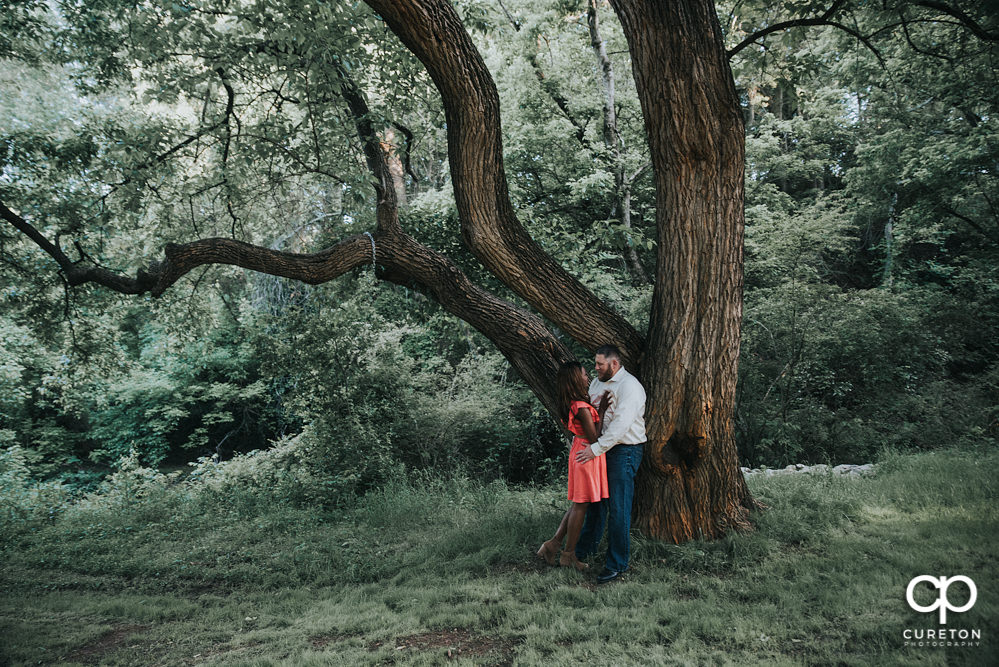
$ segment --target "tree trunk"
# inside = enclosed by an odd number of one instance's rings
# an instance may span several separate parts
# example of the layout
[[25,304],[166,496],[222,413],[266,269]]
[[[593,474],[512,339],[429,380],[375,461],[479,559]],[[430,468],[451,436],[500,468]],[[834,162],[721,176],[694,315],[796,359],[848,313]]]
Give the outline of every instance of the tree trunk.
[[611,217],[618,213],[625,237],[624,259],[635,280],[646,284],[650,282],[638,257],[631,235],[631,183],[626,179],[621,137],[618,127],[616,114],[615,81],[612,64],[606,51],[605,44],[600,34],[596,0],[589,0],[588,9],[588,27],[591,41],[591,45],[600,67],[602,88],[604,94],[603,117],[604,124],[603,139],[610,154],[615,182],[614,207]]
[[748,509],[753,503],[739,468],[733,426],[742,300],[744,169],[744,126],[713,3],[707,0],[612,0],[630,45],[635,79],[646,124],[657,191],[658,253],[649,336],[641,374],[648,394],[647,417],[649,444],[636,484],[634,526],[649,536],[674,542],[720,536],[728,529],[748,526]]

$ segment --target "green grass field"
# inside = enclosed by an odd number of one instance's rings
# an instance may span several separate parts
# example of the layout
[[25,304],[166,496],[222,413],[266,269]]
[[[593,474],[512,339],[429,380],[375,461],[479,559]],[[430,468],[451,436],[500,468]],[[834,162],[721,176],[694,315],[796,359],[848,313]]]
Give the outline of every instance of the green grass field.
[[[260,494],[199,495],[180,483],[132,498],[80,504],[53,518],[24,522],[4,536],[0,577],[0,664],[255,665],[483,664],[488,665],[791,664],[893,665],[997,664],[999,657],[997,582],[999,453],[939,452],[885,458],[874,476],[860,479],[798,476],[750,479],[753,490],[771,509],[756,516],[756,531],[716,541],[672,546],[636,539],[632,570],[623,581],[597,587],[591,576],[538,564],[532,552],[553,530],[565,504],[560,489],[510,489],[501,484],[432,481],[400,483],[359,500],[356,507],[323,514],[270,501]],[[904,630],[940,628],[936,613],[917,613],[904,601],[907,582],[922,574],[971,577],[978,587],[977,603],[968,612],[948,614],[947,629],[979,629],[978,646],[905,646]],[[954,607],[968,599],[966,589],[955,586],[949,593]],[[934,598],[928,586],[916,595],[921,605]]]

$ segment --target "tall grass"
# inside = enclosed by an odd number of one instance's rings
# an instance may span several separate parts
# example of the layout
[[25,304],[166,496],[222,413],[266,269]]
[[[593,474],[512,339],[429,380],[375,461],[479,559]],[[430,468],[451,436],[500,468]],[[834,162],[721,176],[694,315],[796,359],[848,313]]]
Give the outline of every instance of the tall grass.
[[[635,538],[632,570],[622,582],[597,587],[591,576],[538,565],[532,552],[554,529],[566,502],[560,488],[517,488],[465,479],[401,478],[337,511],[315,511],[286,502],[266,502],[265,489],[226,487],[227,498],[172,480],[155,480],[126,496],[111,491],[68,508],[54,518],[35,516],[5,530],[0,578],[5,594],[0,606],[0,663],[102,662],[108,664],[438,664],[450,657],[460,664],[994,664],[997,644],[997,452],[989,451],[886,456],[870,479],[794,476],[750,479],[753,492],[772,509],[755,516],[756,530],[715,541],[671,545]],[[937,627],[934,615],[914,612],[904,601],[906,583],[919,574],[970,576],[979,586],[978,602],[969,612],[953,615],[948,627],[982,629],[980,647],[905,647],[903,629]]]

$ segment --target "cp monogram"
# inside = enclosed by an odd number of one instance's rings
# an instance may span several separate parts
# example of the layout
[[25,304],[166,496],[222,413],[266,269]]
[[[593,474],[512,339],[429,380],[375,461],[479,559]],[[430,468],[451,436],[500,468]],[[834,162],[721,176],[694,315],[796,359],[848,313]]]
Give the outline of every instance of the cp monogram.
[[[906,599],[910,607],[916,611],[926,613],[939,609],[940,624],[946,624],[946,615],[948,610],[955,612],[965,612],[973,606],[977,598],[977,589],[973,581],[966,576],[944,577],[937,578],[927,575],[914,577],[909,583],[906,590]],[[939,598],[929,606],[920,606],[914,601],[913,593],[916,586],[925,580],[940,591]],[[948,594],[948,588],[955,580],[965,583],[969,589],[970,595],[968,602],[963,607],[954,607],[949,603]]]

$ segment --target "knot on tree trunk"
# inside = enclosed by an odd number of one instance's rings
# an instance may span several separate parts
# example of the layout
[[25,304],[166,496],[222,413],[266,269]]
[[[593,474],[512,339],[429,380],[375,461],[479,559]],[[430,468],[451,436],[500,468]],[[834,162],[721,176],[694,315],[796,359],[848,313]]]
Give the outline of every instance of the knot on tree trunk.
[[662,475],[678,475],[684,473],[695,465],[703,458],[707,445],[705,436],[680,433],[676,433],[664,442],[657,443],[651,442],[645,458],[655,471]]
[[667,444],[667,448],[673,451],[682,464],[687,467],[692,467],[704,458],[706,451],[708,442],[705,434],[691,433],[683,433],[677,432],[669,440]]

